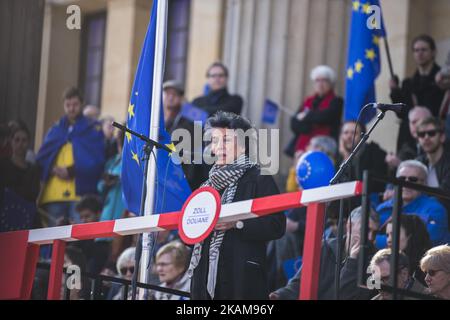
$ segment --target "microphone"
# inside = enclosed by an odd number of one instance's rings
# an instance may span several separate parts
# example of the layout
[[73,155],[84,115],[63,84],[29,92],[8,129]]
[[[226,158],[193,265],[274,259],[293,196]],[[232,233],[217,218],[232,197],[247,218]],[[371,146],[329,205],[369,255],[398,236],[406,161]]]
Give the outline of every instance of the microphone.
[[172,153],[173,150],[172,150],[168,147],[147,137],[132,130],[121,124],[116,122],[112,122],[112,125],[117,128],[123,131],[129,132],[129,133],[154,146],[159,149],[162,149],[170,153]]
[[373,103],[373,107],[378,109],[383,112],[389,111],[393,111],[394,112],[398,115],[400,115],[404,107],[405,109],[406,107],[406,105],[402,103],[387,104],[381,103]]

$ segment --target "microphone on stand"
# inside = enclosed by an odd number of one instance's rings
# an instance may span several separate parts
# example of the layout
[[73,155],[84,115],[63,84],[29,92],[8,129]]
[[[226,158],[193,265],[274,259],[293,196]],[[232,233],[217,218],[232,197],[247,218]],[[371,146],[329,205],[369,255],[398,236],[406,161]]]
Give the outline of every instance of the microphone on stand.
[[403,108],[406,108],[406,105],[402,103],[384,104],[386,103],[374,103],[372,104],[374,108],[378,109],[383,112],[390,111],[392,111],[399,115],[402,113]]

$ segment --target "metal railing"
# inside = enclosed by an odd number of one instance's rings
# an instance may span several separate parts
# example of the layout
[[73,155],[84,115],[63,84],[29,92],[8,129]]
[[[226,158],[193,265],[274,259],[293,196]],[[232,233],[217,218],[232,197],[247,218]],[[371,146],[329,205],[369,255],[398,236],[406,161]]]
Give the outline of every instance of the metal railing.
[[[89,296],[90,300],[102,300],[101,292],[105,282],[121,284],[123,289],[121,299],[126,301],[128,298],[128,293],[131,288],[131,280],[99,274],[98,275],[94,275],[88,272],[83,272],[81,276],[82,279],[88,279],[90,283],[90,287]],[[186,298],[190,298],[190,293],[188,292],[178,290],[145,283],[137,282],[136,288],[138,288],[161,292],[162,292]],[[68,275],[66,272],[68,268],[63,268],[63,273],[65,276],[63,296],[63,300],[70,300],[70,290],[67,285],[65,285]],[[40,262],[36,265],[38,269],[50,270],[50,264],[48,263]]]
[[[361,223],[361,252],[358,263],[358,286],[366,288],[367,273],[366,273],[369,260],[369,254],[370,246],[368,238],[370,207],[370,184],[373,182],[381,182],[386,184],[391,183],[394,187],[394,199],[392,215],[392,252],[390,264],[390,270],[398,270],[399,263],[400,233],[400,220],[402,213],[403,204],[402,197],[402,191],[403,187],[419,191],[427,195],[433,196],[440,199],[445,199],[450,201],[450,194],[440,189],[414,183],[395,178],[381,177],[370,174],[368,171],[364,171],[363,176],[362,205],[363,213]],[[420,293],[409,290],[402,289],[397,286],[398,272],[390,272],[390,277],[388,285],[381,284],[381,290],[391,293],[394,300],[401,296],[427,300],[434,299],[439,299],[431,295]]]

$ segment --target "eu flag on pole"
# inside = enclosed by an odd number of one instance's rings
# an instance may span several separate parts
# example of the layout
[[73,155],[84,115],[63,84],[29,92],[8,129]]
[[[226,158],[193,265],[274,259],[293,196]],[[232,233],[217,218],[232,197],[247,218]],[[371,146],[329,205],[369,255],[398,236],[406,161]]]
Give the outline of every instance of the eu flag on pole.
[[[345,120],[353,120],[357,119],[359,112],[364,105],[371,102],[375,102],[375,81],[379,74],[381,68],[379,44],[382,37],[386,37],[386,34],[382,17],[380,4],[378,0],[357,1],[352,1],[352,10],[350,31],[349,35],[348,58],[346,72],[345,116]],[[371,111],[367,111],[362,118],[362,122],[367,122],[376,114],[373,108]]]
[[[157,0],[153,4],[150,22],[145,38],[135,77],[128,108],[127,125],[130,129],[147,136],[150,134],[150,128],[152,92],[154,67],[156,31],[157,13]],[[169,153],[163,150],[157,150],[157,157],[155,208],[155,213],[167,212],[180,210],[184,202],[191,193],[187,180],[180,165],[173,162]],[[124,200],[129,211],[139,215],[140,208],[142,181],[144,168],[142,158],[142,153],[144,142],[126,132],[122,157],[122,184]],[[165,131],[163,107],[159,105],[154,107],[160,108],[159,133],[158,139],[161,144],[171,144],[170,135]],[[155,166],[152,156],[149,161],[149,166]]]

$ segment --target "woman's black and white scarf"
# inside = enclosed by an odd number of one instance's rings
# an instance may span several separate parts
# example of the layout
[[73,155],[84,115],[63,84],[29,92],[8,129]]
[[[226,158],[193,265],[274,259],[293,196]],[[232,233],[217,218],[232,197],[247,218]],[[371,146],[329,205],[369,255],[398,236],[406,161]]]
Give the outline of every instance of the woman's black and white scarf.
[[[222,204],[230,203],[233,201],[240,178],[251,168],[258,165],[255,163],[251,163],[246,155],[240,155],[233,163],[222,166],[218,166],[214,165],[209,172],[209,179],[201,186],[210,186],[220,192],[223,190],[221,201]],[[221,245],[226,231],[214,231],[210,243],[208,271],[207,288],[209,294],[213,299],[216,284],[218,263]],[[201,257],[202,247],[202,243],[197,243],[194,247],[188,271],[189,276],[192,277],[194,269],[198,266]]]

